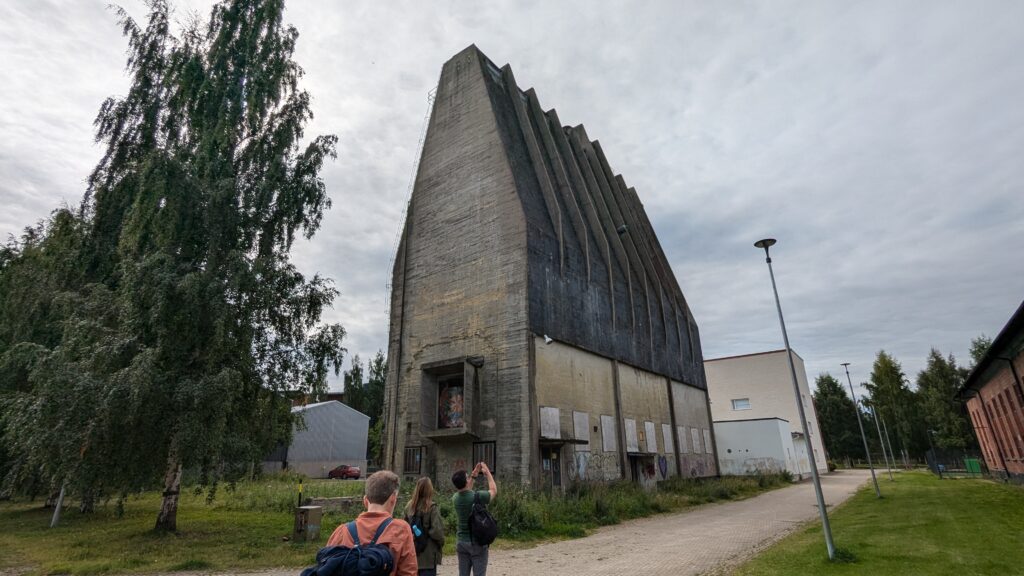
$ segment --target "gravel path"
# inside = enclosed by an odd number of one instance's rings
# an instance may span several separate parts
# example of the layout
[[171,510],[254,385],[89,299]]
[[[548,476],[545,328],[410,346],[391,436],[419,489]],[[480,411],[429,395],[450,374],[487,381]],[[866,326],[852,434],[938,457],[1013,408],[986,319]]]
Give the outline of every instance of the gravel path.
[[[704,574],[738,564],[818,516],[813,487],[809,481],[744,500],[703,506],[690,511],[657,516],[603,528],[584,538],[540,545],[529,549],[491,551],[487,576],[505,576],[535,574],[608,575],[636,574],[681,576]],[[846,500],[870,477],[866,471],[843,471],[821,477],[827,507],[832,507]],[[457,558],[447,557],[439,572],[440,576],[457,575]]]

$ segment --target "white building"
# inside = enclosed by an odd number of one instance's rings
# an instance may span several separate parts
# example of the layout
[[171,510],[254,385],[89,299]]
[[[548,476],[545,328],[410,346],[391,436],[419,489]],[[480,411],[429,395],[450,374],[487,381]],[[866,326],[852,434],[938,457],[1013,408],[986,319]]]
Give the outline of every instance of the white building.
[[300,473],[312,478],[325,478],[330,470],[342,464],[358,466],[365,476],[369,420],[368,416],[340,402],[331,400],[292,408],[292,412],[302,418],[295,424],[291,445],[280,447],[264,459],[263,469],[266,473],[287,469]]
[[[796,477],[799,473],[797,464],[800,456],[795,449],[789,422],[779,418],[765,418],[759,419],[715,422],[714,427],[720,470],[723,475],[747,475],[759,473],[776,473],[787,470]],[[805,473],[810,471],[805,464]],[[806,460],[805,451],[802,459]]]
[[[726,473],[726,460],[736,457],[735,449],[752,450],[742,454],[753,463],[761,459],[779,458],[776,444],[785,449],[786,442],[776,443],[772,434],[771,447],[753,439],[741,442],[739,434],[765,434],[764,427],[778,428],[778,421],[787,421],[792,444],[792,460],[787,462],[787,469],[799,477],[810,473],[807,443],[804,437],[794,396],[790,371],[784,350],[767,352],[705,360],[704,363],[722,473]],[[827,460],[802,358],[794,352],[792,356],[810,433],[810,442],[819,472],[827,472]],[[737,421],[776,421],[771,427],[767,424],[738,426]],[[726,446],[722,441],[723,433],[738,443],[734,446]],[[744,468],[744,463],[730,463],[730,466]]]

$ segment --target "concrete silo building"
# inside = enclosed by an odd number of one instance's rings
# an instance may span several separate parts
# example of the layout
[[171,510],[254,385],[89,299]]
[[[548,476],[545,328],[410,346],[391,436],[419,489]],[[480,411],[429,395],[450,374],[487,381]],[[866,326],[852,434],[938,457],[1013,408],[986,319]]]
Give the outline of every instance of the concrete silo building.
[[703,476],[718,474],[698,329],[636,192],[611,170],[599,143],[590,139],[582,126],[564,128],[554,110],[543,111],[533,90],[521,91],[507,65],[500,69],[472,45],[444,64],[393,272],[385,420],[385,465],[406,476],[430,475],[437,481],[480,460],[489,462],[499,477],[534,485],[560,486],[578,479],[612,480],[625,477],[647,484],[672,475]]

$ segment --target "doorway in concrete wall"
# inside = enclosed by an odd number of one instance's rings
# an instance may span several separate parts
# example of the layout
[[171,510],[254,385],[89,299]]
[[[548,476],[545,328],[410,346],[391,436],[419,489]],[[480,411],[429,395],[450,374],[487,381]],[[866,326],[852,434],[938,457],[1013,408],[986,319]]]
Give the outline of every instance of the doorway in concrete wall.
[[629,477],[632,482],[638,483],[642,473],[642,464],[640,455],[630,454],[628,457]]
[[561,488],[562,484],[561,457],[561,445],[541,445],[542,475],[544,479],[545,486],[549,488]]
[[657,472],[655,455],[643,453],[628,453],[627,455],[631,481],[640,485],[645,488],[649,489],[654,487],[657,481]]

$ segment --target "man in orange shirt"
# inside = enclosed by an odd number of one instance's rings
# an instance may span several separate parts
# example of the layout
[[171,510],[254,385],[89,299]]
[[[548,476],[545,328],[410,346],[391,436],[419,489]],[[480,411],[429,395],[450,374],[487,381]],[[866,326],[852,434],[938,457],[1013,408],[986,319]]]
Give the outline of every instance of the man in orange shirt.
[[[355,521],[359,540],[364,545],[370,543],[382,521],[392,517],[397,500],[399,488],[399,477],[389,470],[381,470],[368,477],[365,484],[364,505],[367,511],[360,514]],[[393,555],[395,567],[390,576],[417,576],[417,559],[412,532],[408,523],[400,519],[394,519],[378,538],[377,543],[388,547]],[[327,546],[344,546],[351,547],[355,545],[345,523],[336,529],[327,542]]]

